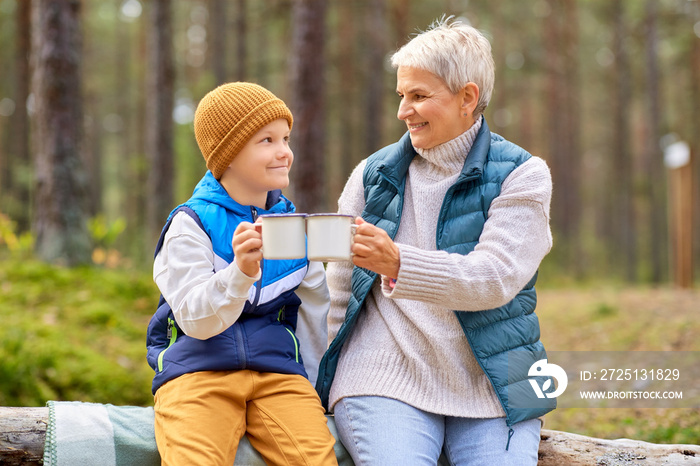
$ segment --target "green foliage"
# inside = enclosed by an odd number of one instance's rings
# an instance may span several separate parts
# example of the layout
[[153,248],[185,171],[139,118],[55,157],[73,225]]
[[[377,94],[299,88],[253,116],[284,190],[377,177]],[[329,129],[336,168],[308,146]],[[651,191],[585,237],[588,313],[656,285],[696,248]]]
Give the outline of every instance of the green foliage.
[[30,259],[19,260],[8,258],[0,262],[0,318],[4,324],[0,328],[0,406],[42,406],[49,400],[73,400],[130,405],[148,405],[152,403],[150,388],[152,373],[145,360],[145,330],[159,295],[148,274],[85,267],[70,269],[49,265]]
[[8,217],[0,213],[0,248],[6,248],[12,255],[17,256],[27,255],[33,250],[34,244],[34,240],[31,234],[27,232],[18,235],[16,232],[16,228],[15,223]]
[[611,317],[617,315],[618,311],[615,307],[607,303],[599,303],[595,312],[594,316],[600,318]]
[[121,233],[126,229],[126,222],[124,218],[119,218],[111,222],[109,222],[103,214],[101,214],[89,220],[88,227],[90,233],[94,244],[105,248],[112,246]]
[[648,441],[652,443],[663,443],[686,444],[697,444],[698,440],[697,426],[685,427],[674,425],[668,426],[656,426],[651,428],[646,434]]

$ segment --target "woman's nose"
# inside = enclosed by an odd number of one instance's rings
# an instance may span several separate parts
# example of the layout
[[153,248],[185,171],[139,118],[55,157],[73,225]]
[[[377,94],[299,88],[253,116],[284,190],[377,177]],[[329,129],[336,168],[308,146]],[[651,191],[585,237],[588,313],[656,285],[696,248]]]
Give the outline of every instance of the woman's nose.
[[411,114],[412,110],[411,106],[408,104],[404,102],[406,101],[402,99],[399,104],[399,105],[397,113],[397,118],[400,120],[404,120]]

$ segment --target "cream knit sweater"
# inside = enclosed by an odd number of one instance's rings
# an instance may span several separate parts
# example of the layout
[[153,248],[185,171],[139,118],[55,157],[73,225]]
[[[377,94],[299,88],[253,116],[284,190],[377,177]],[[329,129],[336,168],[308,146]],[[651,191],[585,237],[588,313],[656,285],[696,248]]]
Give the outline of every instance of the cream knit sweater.
[[[491,204],[480,240],[473,252],[465,256],[436,250],[435,235],[438,216],[445,193],[455,181],[481,125],[480,120],[466,132],[455,139],[429,150],[421,150],[409,167],[401,222],[395,240],[400,250],[400,267],[396,286],[391,289],[385,276],[374,285],[350,337],[343,347],[330,395],[331,409],[340,398],[351,396],[381,396],[397,399],[425,411],[443,415],[484,418],[503,417],[504,412],[488,379],[474,357],[453,310],[475,311],[495,308],[509,302],[533,276],[543,258],[551,250],[552,240],[549,224],[549,213],[552,185],[548,167],[542,159],[533,157],[512,172],[503,183],[501,193]],[[331,307],[328,318],[329,342],[335,337],[343,321],[350,294],[352,263],[336,262],[328,265],[327,278],[331,296]],[[364,160],[354,169],[339,200],[339,212],[359,216],[364,206],[362,175],[365,165]]]

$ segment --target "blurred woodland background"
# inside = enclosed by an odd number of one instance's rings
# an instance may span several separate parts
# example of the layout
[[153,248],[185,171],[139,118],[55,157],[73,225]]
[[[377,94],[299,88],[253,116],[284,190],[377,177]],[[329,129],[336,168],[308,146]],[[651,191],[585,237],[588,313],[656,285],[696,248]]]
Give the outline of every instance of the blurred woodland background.
[[31,247],[43,261],[68,265],[89,264],[150,266],[155,241],[169,211],[187,198],[206,169],[193,136],[192,115],[200,98],[218,83],[247,79],[268,87],[289,104],[296,118],[292,140],[296,157],[289,194],[301,212],[335,211],[338,197],[352,168],[375,150],[398,139],[406,128],[396,117],[395,72],[387,65],[389,56],[413,34],[445,14],[460,17],[488,35],[496,62],[496,86],[486,117],[492,130],[547,160],[555,179],[552,218],[555,246],[543,265],[567,282],[601,279],[630,283],[669,283],[676,280],[679,250],[688,287],[693,259],[700,257],[700,162],[700,0],[428,0],[189,0],[0,0],[0,230],[8,247]]
[[[491,129],[548,161],[554,180],[552,219],[555,246],[542,264],[538,291],[542,338],[549,351],[698,351],[700,289],[689,289],[700,271],[700,0],[42,0],[0,0],[0,322],[0,406],[44,406],[47,400],[74,400],[125,405],[151,405],[150,383],[153,373],[145,361],[145,332],[159,295],[151,276],[153,252],[159,231],[172,207],[187,199],[206,168],[193,136],[192,116],[200,97],[222,82],[243,80],[260,83],[288,102],[296,118],[291,140],[296,156],[289,193],[301,212],[333,211],[348,176],[359,161],[403,135],[406,126],[396,118],[395,72],[387,65],[389,56],[416,32],[444,15],[454,15],[483,31],[491,39],[496,65],[496,86],[486,117]],[[547,417],[547,428],[609,438],[625,437],[664,443],[700,443],[700,411],[696,407],[667,409],[558,409]]]

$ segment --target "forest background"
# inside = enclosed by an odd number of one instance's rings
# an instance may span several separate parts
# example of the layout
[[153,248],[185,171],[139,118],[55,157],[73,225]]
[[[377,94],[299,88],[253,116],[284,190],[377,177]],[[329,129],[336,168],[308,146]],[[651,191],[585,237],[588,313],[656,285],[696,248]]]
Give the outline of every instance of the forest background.
[[[692,213],[684,218],[693,228],[687,252],[697,277],[700,266],[700,161],[700,0],[428,0],[188,0],[0,0],[0,219],[0,314],[6,323],[0,332],[0,404],[35,405],[50,399],[75,399],[146,404],[149,369],[142,360],[143,332],[158,294],[148,276],[157,235],[170,209],[187,199],[205,169],[191,126],[198,99],[221,82],[246,80],[265,85],[289,104],[296,118],[292,141],[296,157],[289,194],[303,213],[333,211],[348,174],[361,159],[402,136],[406,126],[396,119],[395,73],[387,63],[390,55],[417,31],[444,15],[454,15],[483,31],[492,42],[496,68],[496,88],[485,115],[491,129],[546,160],[552,171],[554,186],[551,223],[556,244],[541,268],[543,340],[552,339],[556,349],[696,350],[698,293],[674,287],[676,169],[670,168],[669,149],[685,143],[693,155],[684,169],[694,182],[681,198]],[[653,419],[649,440],[698,442],[699,415],[665,410]],[[638,425],[636,413],[622,413],[610,425]],[[561,425],[573,422],[570,410]],[[626,326],[636,332],[618,336]],[[600,333],[584,338],[587,328]]]
[[[493,130],[549,162],[554,180],[552,223],[556,246],[546,263],[563,278],[575,281],[601,277],[633,283],[666,283],[672,280],[672,172],[664,163],[665,149],[680,140],[697,153],[700,137],[700,0],[540,0],[526,1],[449,0],[422,2],[399,0],[286,0],[98,1],[0,0],[0,177],[0,210],[21,232],[33,231],[40,255],[50,261],[89,262],[88,248],[96,262],[149,264],[153,245],[168,212],[188,196],[206,168],[193,136],[192,115],[200,98],[218,83],[249,79],[269,88],[291,105],[296,122],[292,143],[296,156],[289,193],[301,212],[332,211],[351,169],[363,158],[401,136],[406,126],[396,119],[395,73],[387,63],[391,54],[415,32],[446,14],[462,18],[490,37],[496,64],[496,88],[485,116]],[[694,239],[687,253],[700,257],[700,203],[692,202]],[[691,159],[693,179],[700,180],[700,162]],[[684,197],[700,199],[698,183]],[[50,108],[64,108],[52,116]]]

